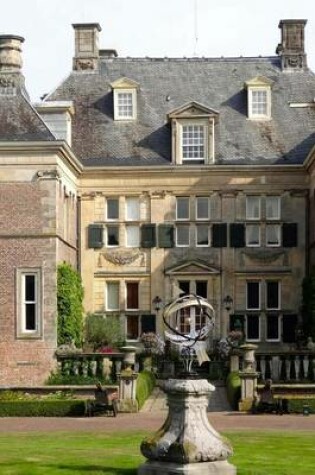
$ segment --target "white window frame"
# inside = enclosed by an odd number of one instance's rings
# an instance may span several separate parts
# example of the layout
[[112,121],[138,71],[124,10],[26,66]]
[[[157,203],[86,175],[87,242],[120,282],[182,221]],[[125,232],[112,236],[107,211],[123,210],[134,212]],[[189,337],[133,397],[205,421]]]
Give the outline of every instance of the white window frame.
[[[260,311],[261,309],[261,296],[262,282],[259,280],[247,280],[246,283],[246,311],[253,312]],[[259,301],[259,306],[254,308],[252,307],[249,308],[248,305],[248,284],[250,283],[258,283],[258,289],[259,295],[258,293]]]
[[[260,247],[261,245],[261,228],[260,224],[254,223],[247,223],[245,227],[246,246],[247,247]],[[258,231],[258,243],[253,243],[251,242],[249,237],[250,233],[250,228],[253,227],[257,227]]]
[[[265,229],[265,237],[266,247],[280,247],[281,245],[281,228],[280,224],[266,224]],[[277,237],[277,242],[271,243],[268,239],[268,229],[272,228],[270,227],[272,226],[275,228]]]
[[[190,225],[188,224],[181,224],[177,226],[176,227],[175,231],[176,239],[176,247],[189,247],[190,245]],[[178,230],[179,228],[183,228],[184,226],[188,227],[188,243],[184,244],[179,244],[178,241]]]
[[[266,280],[265,283],[265,296],[266,310],[271,311],[280,310],[281,308],[281,281],[277,280]],[[275,309],[275,307],[268,307],[267,294],[267,287],[269,282],[273,282],[273,283],[277,282],[278,286],[278,305]]]
[[[136,88],[117,88],[113,90],[114,98],[114,120],[117,121],[126,121],[135,120],[137,117],[137,92]],[[119,112],[119,95],[121,94],[131,94],[132,102],[132,114],[130,115],[120,115]]]
[[[246,196],[246,220],[253,221],[259,221],[261,218],[261,196],[255,195],[250,195]],[[258,201],[259,207],[259,214],[256,218],[256,216],[250,216],[249,209],[249,202],[251,199],[255,199]]]
[[[281,321],[282,319],[280,315],[279,314],[271,313],[271,311],[268,315],[267,313],[265,319],[266,319],[265,323],[266,333],[266,341],[269,342],[277,342],[281,341]],[[277,317],[278,319],[278,338],[268,338],[268,317],[272,317],[270,316]]]
[[[187,196],[179,196],[177,197],[176,198],[176,221],[189,221],[190,219],[190,198]],[[183,218],[178,216],[178,202],[181,200],[186,200],[188,204],[187,206],[188,212],[188,216]]]
[[[125,220],[128,222],[139,222],[140,220],[140,201],[139,196],[127,196],[125,199]],[[130,216],[130,209],[128,209],[128,203],[130,203],[132,202],[137,204],[137,215],[136,217]]]
[[[22,268],[16,270],[17,287],[16,285],[17,299],[17,338],[36,338],[38,339],[42,337],[43,326],[42,305],[43,292],[42,287],[42,272],[40,268]],[[25,276],[33,276],[35,280],[35,297],[34,301],[25,301]],[[35,305],[35,329],[26,329],[26,305],[31,303]]]
[[[106,217],[105,215],[106,221],[111,222],[117,222],[119,219],[119,198],[117,197],[108,197],[106,200]],[[109,218],[108,213],[108,202],[110,201],[117,201],[118,205],[118,213],[117,218]]]
[[[268,86],[258,86],[254,87],[249,87],[248,90],[248,115],[249,119],[256,120],[270,120],[271,118],[271,88]],[[255,92],[262,92],[266,93],[266,113],[258,113],[253,110],[254,106],[253,93],[257,93]]]
[[[208,150],[208,128],[206,123],[200,121],[194,120],[189,121],[181,122],[180,131],[180,154],[182,163],[194,161],[199,162],[203,162],[203,163],[207,162]],[[202,128],[203,132],[203,141],[201,146],[203,147],[203,155],[199,157],[185,157],[183,152],[184,148],[184,128],[188,128],[186,127]],[[191,144],[190,146],[192,147],[195,145]]]
[[[210,219],[210,202],[209,197],[205,196],[197,196],[195,199],[195,216],[197,221],[205,221]],[[207,216],[203,217],[199,217],[198,214],[198,200],[207,200]]]
[[[261,315],[259,314],[246,314],[245,323],[246,342],[257,342],[261,341]],[[258,338],[249,338],[248,335],[248,319],[250,318],[253,317],[258,318]]]
[[[280,220],[281,216],[281,197],[279,196],[266,196],[266,220],[270,221],[279,220]],[[268,216],[268,200],[277,200],[277,213],[275,217]]]
[[[120,309],[120,282],[118,281],[107,281],[105,287],[105,296],[106,306],[105,304],[106,311],[112,312],[119,311]],[[118,288],[118,298],[117,307],[111,308],[110,309],[108,304],[109,302],[109,287],[110,285],[117,286]]]
[[[209,224],[208,226],[205,222],[204,224],[199,224],[195,226],[195,237],[196,247],[209,247],[210,245],[210,233]],[[207,244],[198,244],[198,228],[200,228],[202,226],[206,228],[207,228],[208,233],[207,234],[208,239]]]
[[[125,226],[126,242],[126,247],[131,248],[136,248],[140,247],[140,230],[139,226],[135,225],[127,225]],[[128,234],[128,232],[132,229],[137,232],[137,235],[134,242],[132,243],[129,242],[130,237]]]

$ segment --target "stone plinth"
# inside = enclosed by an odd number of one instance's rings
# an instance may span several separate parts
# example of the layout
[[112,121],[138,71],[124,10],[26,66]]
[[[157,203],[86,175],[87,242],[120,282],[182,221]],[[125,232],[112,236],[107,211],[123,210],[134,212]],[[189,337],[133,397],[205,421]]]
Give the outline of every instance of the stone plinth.
[[229,442],[221,437],[209,423],[207,415],[208,400],[211,393],[215,388],[205,380],[170,379],[163,384],[162,389],[167,393],[167,401],[169,409],[167,418],[160,430],[145,439],[141,445],[141,452],[149,460],[139,468],[138,475],[167,474],[236,475],[236,468],[227,462],[227,458],[232,455],[233,451]]

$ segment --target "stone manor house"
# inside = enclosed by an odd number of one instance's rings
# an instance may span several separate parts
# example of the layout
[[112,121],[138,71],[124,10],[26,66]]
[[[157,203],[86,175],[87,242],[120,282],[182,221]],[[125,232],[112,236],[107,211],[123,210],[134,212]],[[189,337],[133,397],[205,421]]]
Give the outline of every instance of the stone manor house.
[[[56,266],[65,260],[81,271],[85,292],[84,311],[116,316],[121,322],[128,343],[137,343],[142,332],[152,331],[164,334],[160,306],[177,296],[179,291],[196,293],[208,299],[217,313],[213,339],[219,339],[235,328],[242,328],[248,342],[254,342],[266,351],[294,346],[301,307],[301,282],[315,260],[314,196],[315,180],[315,75],[308,69],[304,43],[305,20],[282,20],[279,24],[281,38],[275,56],[227,58],[122,58],[115,49],[99,49],[100,24],[74,24],[75,50],[71,74],[39,104],[32,104],[25,88],[22,70],[21,50],[24,39],[15,35],[0,35],[0,384],[42,384],[56,364]],[[203,322],[197,308],[189,313],[183,311],[179,319],[180,330],[186,332],[197,330]]]

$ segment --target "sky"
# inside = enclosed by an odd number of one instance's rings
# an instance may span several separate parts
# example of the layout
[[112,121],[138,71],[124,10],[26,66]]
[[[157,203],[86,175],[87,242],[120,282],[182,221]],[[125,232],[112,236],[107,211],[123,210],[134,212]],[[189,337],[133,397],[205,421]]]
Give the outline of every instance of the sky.
[[71,71],[74,51],[74,36],[72,23],[99,23],[102,28],[100,35],[100,49],[115,48],[120,56],[148,57],[178,57],[203,56],[207,57],[260,56],[273,56],[280,39],[279,20],[292,18],[308,20],[305,33],[308,64],[315,72],[315,13],[314,0],[265,0],[261,2],[253,0],[68,0],[1,0],[0,33],[16,34],[24,37],[23,52],[23,71],[26,78],[26,85],[32,101],[38,101],[41,96],[54,90]]

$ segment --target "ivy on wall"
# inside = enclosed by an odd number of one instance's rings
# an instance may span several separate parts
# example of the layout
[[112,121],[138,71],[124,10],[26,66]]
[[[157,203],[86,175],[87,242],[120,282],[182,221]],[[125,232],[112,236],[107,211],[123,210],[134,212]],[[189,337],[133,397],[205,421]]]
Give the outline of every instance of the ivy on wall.
[[57,330],[58,345],[74,343],[76,347],[80,347],[82,343],[83,311],[83,305],[82,305],[84,293],[80,274],[69,264],[64,262],[64,263],[58,265],[57,284],[57,300],[58,322],[58,332]]
[[311,274],[303,280],[303,287],[302,285],[303,293],[303,331],[306,336],[312,336],[315,340],[315,270],[312,270]]

